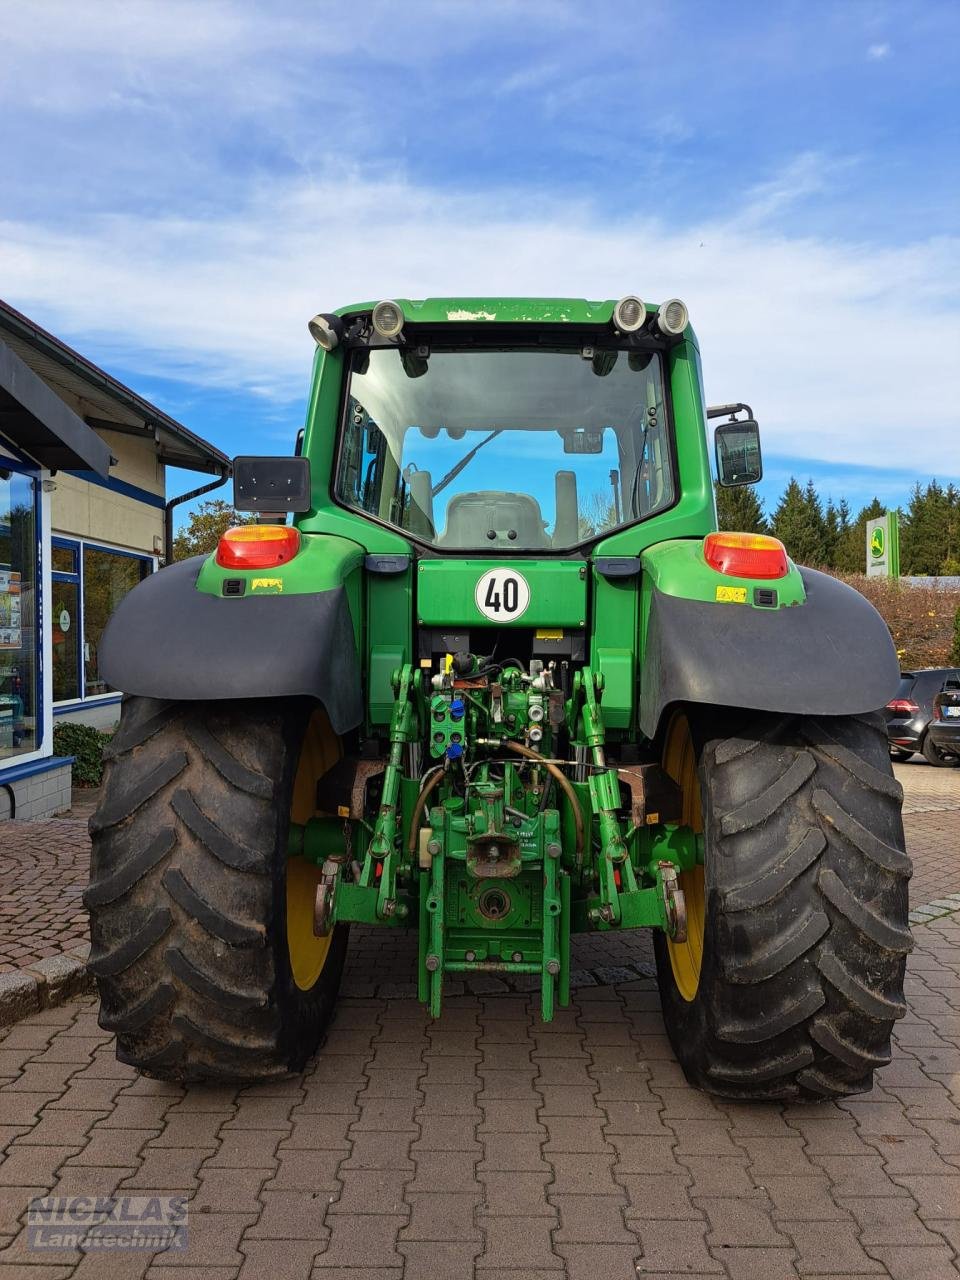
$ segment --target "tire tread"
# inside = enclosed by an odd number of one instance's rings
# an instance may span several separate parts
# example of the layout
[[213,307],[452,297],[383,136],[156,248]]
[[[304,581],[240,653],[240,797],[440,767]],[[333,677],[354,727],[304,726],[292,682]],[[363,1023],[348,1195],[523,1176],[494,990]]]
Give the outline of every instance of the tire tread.
[[707,928],[701,984],[692,1002],[683,1001],[675,985],[665,942],[654,939],[667,1031],[689,1080],[710,1091],[732,1097],[826,1099],[861,1093],[871,1086],[873,1071],[889,1062],[891,1028],[906,1011],[903,990],[904,961],[912,945],[907,916],[911,862],[905,851],[901,815],[902,789],[892,774],[885,732],[878,716],[817,718],[750,713],[729,737],[717,736],[717,716],[691,717],[698,754],[707,848]]
[[90,911],[92,948],[89,966],[99,982],[101,1026],[117,1035],[117,1057],[146,1073],[179,1082],[208,1079],[250,1082],[295,1070],[317,1046],[333,1004],[345,953],[346,933],[339,929],[327,968],[313,991],[300,993],[291,980],[283,930],[285,875],[279,851],[286,838],[286,817],[294,767],[309,709],[305,704],[189,704],[127,696],[107,761],[102,801],[91,822],[91,880],[84,899]]

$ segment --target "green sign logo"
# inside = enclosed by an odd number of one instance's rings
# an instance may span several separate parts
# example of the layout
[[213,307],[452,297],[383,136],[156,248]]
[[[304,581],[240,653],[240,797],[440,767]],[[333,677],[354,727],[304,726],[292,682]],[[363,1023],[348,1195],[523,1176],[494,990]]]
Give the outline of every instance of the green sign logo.
[[872,531],[870,548],[871,554],[874,558],[882,558],[884,554],[885,544],[884,531],[881,525]]

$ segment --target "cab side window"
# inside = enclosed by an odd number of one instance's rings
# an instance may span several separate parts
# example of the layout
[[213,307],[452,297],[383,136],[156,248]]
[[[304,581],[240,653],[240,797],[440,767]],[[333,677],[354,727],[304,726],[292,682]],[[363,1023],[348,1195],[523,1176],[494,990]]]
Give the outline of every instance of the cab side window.
[[348,419],[343,441],[338,489],[341,496],[352,506],[373,513],[378,511],[385,447],[385,439],[357,400],[351,396],[348,408]]

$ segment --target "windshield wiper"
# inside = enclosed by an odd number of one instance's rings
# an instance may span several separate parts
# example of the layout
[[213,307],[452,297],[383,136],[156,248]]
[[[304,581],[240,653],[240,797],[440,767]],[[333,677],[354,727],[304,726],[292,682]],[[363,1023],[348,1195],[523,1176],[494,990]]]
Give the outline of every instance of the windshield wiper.
[[460,459],[442,478],[431,490],[431,494],[434,498],[439,493],[461,473],[481,448],[502,433],[503,428],[496,428],[476,446]]

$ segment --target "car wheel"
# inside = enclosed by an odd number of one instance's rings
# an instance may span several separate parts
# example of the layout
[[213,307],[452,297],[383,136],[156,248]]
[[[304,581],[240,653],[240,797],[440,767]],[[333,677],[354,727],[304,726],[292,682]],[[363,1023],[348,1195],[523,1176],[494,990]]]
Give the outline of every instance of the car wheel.
[[958,763],[957,757],[942,754],[927,732],[924,736],[921,746],[921,751],[927,762],[935,767],[950,767]]

